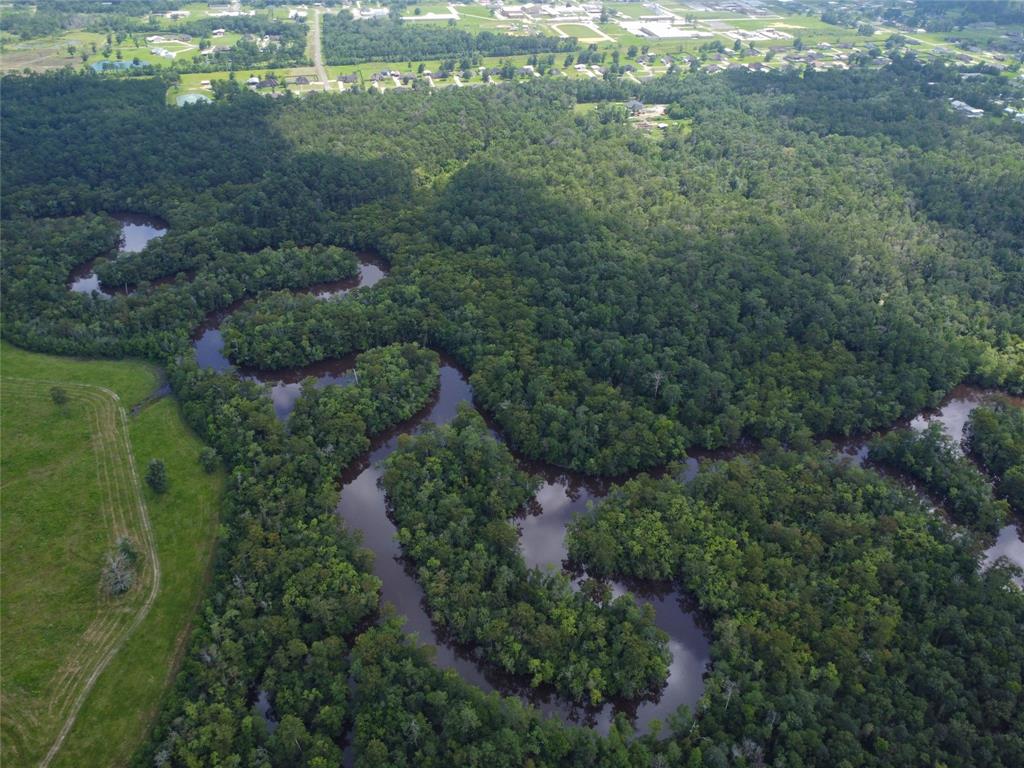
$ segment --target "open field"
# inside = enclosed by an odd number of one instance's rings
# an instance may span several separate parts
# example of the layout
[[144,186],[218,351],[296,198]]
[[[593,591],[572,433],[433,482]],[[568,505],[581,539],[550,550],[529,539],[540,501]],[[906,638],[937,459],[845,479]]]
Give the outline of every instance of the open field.
[[[26,353],[4,344],[2,392],[3,459],[2,614],[4,628],[2,733],[4,766],[35,765],[51,756],[55,765],[123,765],[144,735],[162,694],[204,584],[223,477],[204,474],[195,460],[201,445],[180,420],[175,401],[162,397],[128,418],[125,407],[143,401],[159,381],[154,369],[144,364],[70,360]],[[131,539],[140,556],[137,584],[123,597],[107,598],[100,591],[100,576],[105,557],[122,535]],[[155,456],[166,461],[171,487],[160,497],[140,485],[136,470]],[[55,381],[70,395],[66,407],[57,407],[49,395]],[[67,737],[59,751],[52,748],[59,735]]]

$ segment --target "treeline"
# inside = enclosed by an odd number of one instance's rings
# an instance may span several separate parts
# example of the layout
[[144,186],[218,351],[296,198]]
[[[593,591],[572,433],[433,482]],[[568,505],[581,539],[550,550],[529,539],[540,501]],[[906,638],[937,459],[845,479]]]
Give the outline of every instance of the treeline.
[[1024,618],[1024,601],[1009,583],[1010,569],[997,568],[980,574],[971,542],[960,540],[909,493],[874,473],[840,465],[827,453],[794,454],[772,448],[759,457],[739,458],[701,472],[690,485],[644,477],[627,482],[569,529],[569,554],[593,576],[669,577],[694,597],[712,623],[712,669],[697,722],[684,738],[706,765],[848,764],[853,765],[1014,765],[1022,753],[1024,647],[1016,639]]
[[1006,500],[1016,515],[1024,515],[1024,408],[1004,400],[993,405],[979,406],[972,411],[966,426],[965,446],[968,452],[995,481],[995,491],[997,496]]
[[994,499],[991,485],[977,470],[973,463],[962,455],[938,422],[933,422],[922,432],[911,429],[899,429],[870,441],[868,460],[897,470],[920,482],[927,491],[935,495],[954,521],[979,531],[994,534],[1007,520],[1009,508],[1006,502]]
[[[350,642],[377,612],[379,582],[370,572],[371,556],[352,535],[342,530],[334,513],[337,473],[367,445],[369,436],[424,406],[438,381],[437,355],[413,348],[393,347],[374,351],[358,358],[359,382],[345,389],[349,404],[368,420],[350,419],[335,439],[351,448],[333,453],[323,451],[300,423],[295,430],[279,423],[262,386],[227,375],[201,371],[192,363],[171,366],[170,377],[187,419],[228,465],[230,481],[214,580],[172,695],[166,703],[150,744],[136,759],[138,766],[214,764],[319,766],[340,764],[343,739],[352,718],[348,685]],[[275,728],[254,707],[261,693],[269,700]]]
[[529,680],[530,687],[553,686],[565,699],[596,706],[608,698],[634,700],[659,690],[666,680],[670,661],[666,635],[654,625],[652,608],[637,606],[630,596],[613,599],[604,588],[588,582],[575,592],[567,575],[527,568],[518,547],[518,532],[511,520],[533,498],[539,483],[518,469],[510,452],[489,434],[482,417],[465,405],[450,424],[440,427],[428,425],[415,436],[400,438],[397,450],[388,457],[382,480],[405,557],[416,567],[432,618],[458,644],[478,648],[483,658],[503,671]]
[[67,14],[41,10],[6,10],[0,16],[0,30],[17,36],[24,40],[60,34],[72,25],[72,17]]
[[460,57],[476,54],[484,56],[501,56],[576,51],[577,39],[537,35],[519,36],[483,31],[474,34],[455,27],[444,27],[431,24],[406,23],[394,18],[363,20],[354,20],[347,11],[337,14],[326,14],[322,20],[323,54],[326,62],[331,65],[360,63],[366,61],[408,61],[437,58]]

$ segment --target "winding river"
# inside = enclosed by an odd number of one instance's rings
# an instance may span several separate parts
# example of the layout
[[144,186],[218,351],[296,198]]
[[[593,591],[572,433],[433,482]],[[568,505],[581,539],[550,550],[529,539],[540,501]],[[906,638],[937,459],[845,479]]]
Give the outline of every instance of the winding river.
[[[693,708],[704,690],[703,676],[710,661],[708,641],[686,599],[667,585],[612,584],[615,594],[631,591],[639,602],[653,606],[657,625],[668,634],[672,661],[669,677],[657,699],[637,702],[610,702],[598,709],[574,706],[545,689],[533,689],[480,661],[472,649],[455,646],[435,627],[425,609],[422,588],[404,562],[380,483],[382,461],[395,449],[399,435],[415,431],[423,423],[445,424],[455,416],[460,403],[472,403],[472,390],[465,375],[453,362],[442,356],[439,389],[421,414],[374,439],[370,451],[344,472],[337,513],[350,529],[361,532],[363,544],[375,553],[374,572],[382,581],[382,600],[393,605],[397,614],[405,618],[405,628],[436,649],[435,663],[458,672],[462,678],[484,690],[517,695],[547,713],[606,733],[616,712],[626,713],[642,734],[654,719],[663,720],[683,703]],[[530,567],[563,569],[566,556],[565,529],[575,514],[585,514],[608,493],[609,482],[530,462],[521,462],[524,469],[543,478],[533,505],[517,519],[522,555]],[[301,394],[301,381],[313,376],[317,387],[351,382],[354,356],[285,371],[268,372],[239,368],[238,375],[268,384],[277,416],[285,420]],[[964,386],[954,390],[940,408],[922,414],[908,423],[919,430],[936,420],[958,443],[971,410],[994,394]],[[199,366],[223,371],[231,367],[224,354],[219,324],[236,306],[211,316],[194,334],[193,345]],[[324,299],[338,298],[359,287],[369,287],[387,275],[383,266],[366,254],[360,254],[360,274],[352,280],[306,289]],[[1015,525],[1003,528],[995,545],[986,552],[984,566],[1003,555],[1024,568],[1024,544]],[[867,458],[867,438],[838,442],[838,454],[859,465]],[[715,453],[689,458],[685,478],[696,476],[702,461],[712,461],[729,454]]]
[[[337,383],[342,385],[353,382],[355,354],[344,358],[328,360],[288,370],[269,371],[240,367],[236,370],[242,378],[261,382],[269,386],[276,415],[283,420],[290,414],[301,394],[301,383],[307,378],[315,379],[317,388]],[[193,347],[199,367],[222,371],[233,367],[223,353],[224,343],[220,328],[220,323],[240,305],[240,301],[210,316],[193,334]],[[360,252],[358,275],[346,280],[312,286],[305,291],[325,300],[341,298],[356,288],[373,286],[388,274],[380,261],[370,254]]]

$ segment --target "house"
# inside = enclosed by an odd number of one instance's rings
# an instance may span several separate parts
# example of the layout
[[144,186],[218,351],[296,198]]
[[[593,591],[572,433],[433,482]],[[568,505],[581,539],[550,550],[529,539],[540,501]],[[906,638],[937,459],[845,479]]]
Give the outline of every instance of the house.
[[354,84],[358,82],[358,75],[354,73],[350,74],[338,74],[337,81],[344,84]]
[[260,78],[257,76],[250,76],[246,81],[246,85],[257,86],[260,82]]
[[226,34],[226,30],[222,28],[219,28],[212,31],[210,35],[214,38],[222,37]]
[[641,113],[644,107],[643,103],[638,100],[634,99],[627,102],[625,106],[631,115],[635,116]]
[[310,81],[308,77],[302,75],[295,77],[294,81],[296,85],[309,85]]

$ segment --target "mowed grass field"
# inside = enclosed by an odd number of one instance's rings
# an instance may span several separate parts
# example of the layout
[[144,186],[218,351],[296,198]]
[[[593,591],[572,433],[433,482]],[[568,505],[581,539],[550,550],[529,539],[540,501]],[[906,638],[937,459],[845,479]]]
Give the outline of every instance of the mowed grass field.
[[[0,701],[0,762],[6,766],[37,765],[44,759],[72,714],[75,718],[51,764],[71,766],[113,766],[125,764],[146,733],[173,670],[206,581],[223,483],[222,474],[205,475],[196,461],[202,445],[181,420],[175,400],[165,397],[144,405],[137,415],[126,415],[132,405],[144,401],[159,383],[156,369],[142,363],[71,360],[27,353],[5,344],[0,349],[0,427],[2,431],[2,516],[0,522],[0,616],[3,626]],[[121,535],[127,535],[141,554],[138,584],[120,598],[105,598],[99,585],[104,559]],[[155,495],[131,473],[133,463],[140,477],[153,457],[166,461],[170,486],[165,494]],[[69,394],[67,406],[56,406],[49,393],[55,382]],[[155,563],[147,551],[147,543],[155,549]]]

